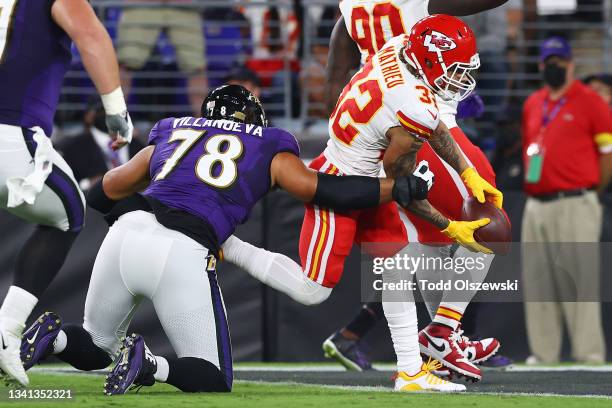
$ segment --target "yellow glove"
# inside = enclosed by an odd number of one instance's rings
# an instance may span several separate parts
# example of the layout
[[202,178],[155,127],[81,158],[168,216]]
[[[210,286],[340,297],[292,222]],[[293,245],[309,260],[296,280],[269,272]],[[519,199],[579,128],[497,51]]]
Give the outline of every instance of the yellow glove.
[[491,197],[490,201],[497,207],[501,209],[503,202],[503,196],[502,192],[495,188],[480,176],[474,168],[468,167],[461,175],[462,180],[471,191],[474,197],[481,203],[485,203],[485,194],[490,195]]
[[448,227],[442,231],[445,235],[454,240],[461,245],[474,252],[481,252],[487,254],[492,254],[491,250],[476,242],[473,235],[476,229],[489,224],[490,220],[488,217],[473,221],[450,221]]

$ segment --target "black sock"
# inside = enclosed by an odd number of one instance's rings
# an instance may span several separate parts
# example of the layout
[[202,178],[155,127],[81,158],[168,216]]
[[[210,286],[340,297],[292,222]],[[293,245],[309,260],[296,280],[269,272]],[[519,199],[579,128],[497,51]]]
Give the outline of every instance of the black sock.
[[55,228],[43,226],[37,226],[34,232],[26,242],[17,257],[15,273],[14,285],[24,289],[39,298],[47,288],[62,266],[71,247],[79,232],[64,232]]
[[165,357],[169,365],[168,377],[166,383],[170,384],[185,392],[230,392],[232,385],[219,369],[215,365],[208,361],[198,358],[191,357],[175,358],[171,358]]
[[381,302],[370,302],[365,304],[364,304],[359,313],[346,327],[346,329],[358,336],[360,339],[368,333],[384,315]]
[[87,371],[106,368],[112,363],[112,359],[106,352],[95,345],[89,333],[81,326],[72,324],[62,325],[62,329],[65,333],[67,337],[67,344],[65,350],[56,355],[61,360],[68,363],[77,369]]

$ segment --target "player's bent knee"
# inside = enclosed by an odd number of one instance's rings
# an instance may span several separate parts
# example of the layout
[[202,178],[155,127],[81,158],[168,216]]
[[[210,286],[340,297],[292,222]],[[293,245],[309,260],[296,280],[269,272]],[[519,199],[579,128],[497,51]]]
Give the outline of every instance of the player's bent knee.
[[317,305],[323,302],[328,299],[332,291],[332,288],[325,287],[305,277],[305,290],[302,292],[291,297],[297,301],[302,304],[309,306]]
[[94,345],[105,353],[112,358],[118,357],[121,343],[118,337],[115,333],[105,333],[101,330],[97,330],[90,324],[86,321],[82,326],[85,331],[89,334]]

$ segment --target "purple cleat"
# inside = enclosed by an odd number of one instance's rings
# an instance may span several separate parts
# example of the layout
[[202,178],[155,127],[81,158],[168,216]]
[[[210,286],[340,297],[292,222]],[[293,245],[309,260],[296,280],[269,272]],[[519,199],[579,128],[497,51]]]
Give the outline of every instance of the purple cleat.
[[51,354],[53,350],[53,343],[61,329],[61,318],[53,312],[45,312],[34,322],[22,336],[20,352],[20,356],[25,370],[29,369],[36,364],[43,360]]
[[486,369],[491,370],[505,370],[513,365],[513,360],[503,355],[498,354],[490,358],[486,361],[479,364]]
[[106,381],[104,385],[104,393],[109,396],[123,394],[134,388],[139,388],[142,386],[151,386],[155,383],[154,374],[157,368],[156,361],[153,355],[147,347],[142,336],[137,334],[132,334],[124,339],[117,364],[110,373],[106,377]]

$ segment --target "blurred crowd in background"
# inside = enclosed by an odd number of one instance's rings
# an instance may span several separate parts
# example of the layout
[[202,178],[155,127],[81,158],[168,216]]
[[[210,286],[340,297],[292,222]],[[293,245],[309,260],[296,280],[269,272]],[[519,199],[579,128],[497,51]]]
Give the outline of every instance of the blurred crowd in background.
[[[228,81],[245,85],[260,96],[275,124],[292,130],[300,140],[327,139],[327,115],[323,101],[325,71],[330,35],[339,13],[337,1],[326,0],[228,1],[191,1],[93,0],[93,4],[115,42],[122,69],[123,89],[129,97],[130,110],[143,142],[153,123],[163,117],[196,114],[206,90]],[[572,43],[577,77],[586,81],[611,103],[612,78],[604,70],[612,64],[611,1],[607,0],[511,0],[495,10],[464,18],[477,35],[482,64],[478,78],[478,92],[486,103],[483,117],[466,121],[460,125],[491,159],[498,173],[499,184],[504,189],[521,189],[522,179],[520,161],[520,119],[522,103],[527,95],[540,84],[537,51],[538,41],[553,35],[563,36]],[[82,66],[75,50],[71,71],[67,77],[57,118],[56,139],[83,134],[83,113],[95,91]]]

